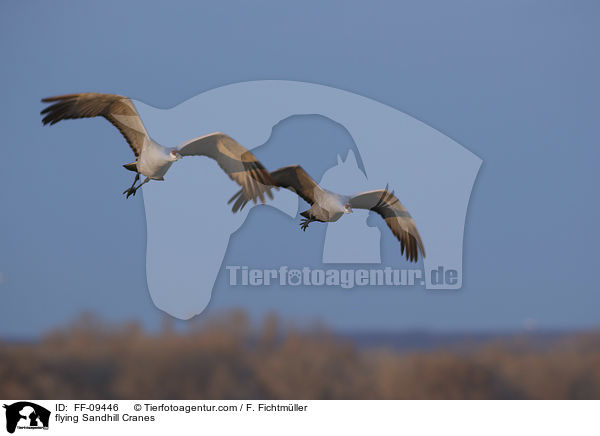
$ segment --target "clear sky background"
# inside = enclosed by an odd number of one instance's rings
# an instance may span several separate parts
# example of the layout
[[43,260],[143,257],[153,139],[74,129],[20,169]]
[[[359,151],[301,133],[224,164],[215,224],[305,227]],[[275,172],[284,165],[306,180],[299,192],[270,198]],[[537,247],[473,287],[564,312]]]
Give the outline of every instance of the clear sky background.
[[[244,2],[153,4],[149,2],[3,2],[0,8],[0,130],[3,138],[0,155],[0,336],[32,336],[70,320],[86,309],[113,321],[136,319],[153,329],[163,315],[150,301],[145,278],[145,217],[141,195],[126,201],[120,194],[131,182],[131,174],[119,167],[132,159],[117,130],[102,120],[74,121],[43,129],[39,114],[41,97],[70,92],[94,91],[124,94],[155,107],[169,108],[201,92],[230,83],[263,79],[287,79],[325,84],[366,96],[405,112],[448,135],[484,160],[468,208],[462,290],[435,292],[420,289],[339,292],[308,290],[301,299],[285,293],[236,289],[216,294],[206,314],[241,306],[256,316],[273,309],[299,323],[318,318],[342,330],[423,328],[437,330],[515,330],[535,322],[539,328],[585,328],[600,324],[598,174],[600,152],[598,134],[600,5],[593,1],[441,1],[356,3],[345,2]],[[297,144],[289,159],[299,161],[319,147]],[[277,219],[273,208],[254,209],[248,220]],[[309,119],[311,127],[348,141],[342,132]],[[306,120],[291,120],[286,131],[306,131]],[[268,163],[270,143],[256,153]],[[252,235],[242,233],[236,236],[240,248]]]

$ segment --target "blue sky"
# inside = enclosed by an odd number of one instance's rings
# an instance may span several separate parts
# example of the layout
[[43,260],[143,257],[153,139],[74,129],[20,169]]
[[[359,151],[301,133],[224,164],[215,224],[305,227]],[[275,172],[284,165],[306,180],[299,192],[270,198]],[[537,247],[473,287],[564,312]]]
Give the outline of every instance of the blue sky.
[[5,280],[0,286],[0,336],[28,336],[69,321],[82,310],[91,310],[113,321],[138,319],[151,327],[159,324],[162,313],[152,305],[145,283],[145,216],[141,197],[126,201],[119,195],[132,179],[119,165],[132,160],[117,131],[104,121],[85,120],[44,128],[40,124],[40,98],[61,93],[91,91],[118,93],[160,108],[168,108],[211,88],[242,81],[266,79],[299,80],[329,85],[372,98],[411,115],[452,138],[484,160],[471,199],[465,232],[463,288],[459,291],[435,292],[416,289],[390,295],[389,291],[323,295],[318,306],[311,301],[314,291],[307,291],[306,298],[289,299],[266,291],[248,296],[240,290],[216,294],[207,313],[241,305],[255,315],[273,309],[301,323],[318,317],[338,329],[389,329],[482,330],[519,329],[531,318],[542,328],[582,328],[599,324],[600,294],[597,283],[600,208],[597,202],[599,148],[597,131],[600,64],[597,51],[600,29],[600,6],[593,1],[389,2],[350,5],[346,2],[271,3],[226,1],[211,5],[192,2],[156,5],[145,2],[4,2],[0,8],[0,83],[2,87],[0,167],[0,269]]

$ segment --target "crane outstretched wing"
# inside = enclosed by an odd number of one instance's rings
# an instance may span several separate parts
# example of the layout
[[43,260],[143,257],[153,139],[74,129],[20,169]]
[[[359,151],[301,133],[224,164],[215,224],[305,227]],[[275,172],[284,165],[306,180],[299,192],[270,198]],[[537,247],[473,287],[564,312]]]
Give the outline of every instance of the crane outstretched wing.
[[119,95],[95,93],[77,93],[50,97],[42,99],[42,103],[54,103],[41,111],[41,115],[45,115],[42,121],[44,125],[48,124],[53,125],[60,121],[68,119],[90,118],[100,116],[106,119],[117,128],[124,137],[137,158],[141,153],[144,143],[149,137],[139,116],[133,104],[129,98]]
[[258,198],[265,204],[265,193],[272,199],[271,187],[276,186],[269,173],[252,153],[232,138],[225,134],[218,132],[195,138],[181,144],[177,147],[181,156],[205,156],[214,159],[218,164],[228,175],[232,179],[242,187],[240,192],[247,201],[252,200],[255,204]]
[[[273,186],[285,188],[290,190],[298,195],[311,205],[315,204],[315,198],[322,190],[319,186],[300,165],[294,165],[281,168],[270,173],[270,176],[272,180]],[[228,203],[234,202],[232,209],[233,213],[239,211],[249,202],[249,197],[241,190],[232,196]]]
[[386,189],[377,190],[360,193],[353,196],[350,201],[350,205],[354,208],[371,210],[383,217],[386,223],[401,244],[401,253],[406,255],[407,260],[414,262],[418,260],[419,249],[423,257],[425,257],[425,250],[421,238],[414,222],[411,216],[394,194]]

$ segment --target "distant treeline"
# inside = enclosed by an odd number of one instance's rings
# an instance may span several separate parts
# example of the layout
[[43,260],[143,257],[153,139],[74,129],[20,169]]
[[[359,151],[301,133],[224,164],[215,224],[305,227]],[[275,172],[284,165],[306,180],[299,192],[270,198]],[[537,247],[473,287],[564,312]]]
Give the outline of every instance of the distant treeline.
[[284,328],[276,316],[267,316],[259,329],[252,329],[244,312],[234,312],[178,334],[166,323],[160,334],[148,334],[135,324],[110,327],[87,315],[67,328],[51,333],[38,342],[20,343],[0,341],[0,397],[15,399],[385,399],[600,399],[600,331],[560,335],[542,343],[528,335],[491,338],[486,341],[479,340],[465,347],[445,346],[411,351],[380,347],[358,347],[347,337],[341,338],[320,327],[300,331],[292,328]]

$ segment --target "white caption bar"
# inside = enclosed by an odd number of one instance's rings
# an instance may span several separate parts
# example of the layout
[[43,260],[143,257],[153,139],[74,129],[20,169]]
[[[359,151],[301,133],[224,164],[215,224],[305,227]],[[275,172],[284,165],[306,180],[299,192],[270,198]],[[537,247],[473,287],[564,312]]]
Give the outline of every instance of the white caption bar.
[[[290,435],[325,434],[363,435],[378,432],[385,434],[428,435],[530,435],[534,434],[555,435],[573,434],[582,435],[599,435],[600,430],[597,418],[600,407],[600,401],[294,401],[205,401],[85,401],[3,400],[5,407],[0,422],[6,431],[23,436],[28,434],[93,435],[105,435],[110,432],[134,431],[138,434],[161,435],[167,430],[172,434],[187,434],[192,430],[214,434],[231,434]],[[31,431],[45,429],[42,433]]]

